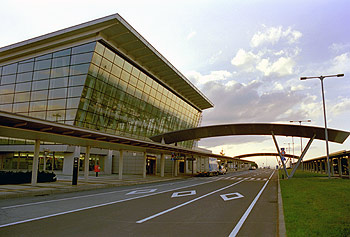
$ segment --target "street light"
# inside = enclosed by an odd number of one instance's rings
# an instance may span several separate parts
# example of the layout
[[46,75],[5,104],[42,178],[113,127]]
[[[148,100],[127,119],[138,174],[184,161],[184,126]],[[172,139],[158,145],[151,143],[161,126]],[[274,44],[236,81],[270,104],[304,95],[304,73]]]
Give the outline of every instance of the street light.
[[326,146],[327,158],[328,174],[328,178],[330,178],[330,171],[329,154],[328,137],[327,125],[326,116],[325,100],[324,95],[324,91],[323,80],[327,77],[342,77],[345,75],[343,74],[335,74],[337,75],[332,75],[313,77],[301,77],[300,80],[304,80],[317,78],[320,79],[321,83],[321,87],[323,103],[324,120],[325,126],[325,132]]
[[[298,122],[301,127],[301,123],[306,122],[311,122],[311,120],[309,119],[307,120],[301,120],[293,121],[295,120],[290,120],[290,123]],[[301,145],[301,153],[300,153],[301,155],[303,150],[302,141],[302,137],[300,137]],[[304,170],[303,161],[304,160],[301,161],[302,165],[302,170]]]

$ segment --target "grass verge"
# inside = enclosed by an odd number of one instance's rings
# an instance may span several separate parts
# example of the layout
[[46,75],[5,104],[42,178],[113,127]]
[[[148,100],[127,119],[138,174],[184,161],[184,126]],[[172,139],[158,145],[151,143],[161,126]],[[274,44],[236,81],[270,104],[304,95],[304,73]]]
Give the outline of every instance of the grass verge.
[[346,179],[328,179],[325,175],[317,174],[305,171],[300,171],[298,169],[293,178],[289,180],[280,180],[287,236],[289,237],[298,236],[350,236],[350,180]]

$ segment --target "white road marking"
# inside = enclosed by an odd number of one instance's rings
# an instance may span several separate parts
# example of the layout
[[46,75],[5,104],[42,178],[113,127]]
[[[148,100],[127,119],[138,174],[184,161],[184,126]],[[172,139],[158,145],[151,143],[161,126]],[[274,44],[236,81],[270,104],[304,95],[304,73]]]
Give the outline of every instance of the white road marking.
[[[16,208],[25,206],[36,205],[54,202],[65,201],[75,199],[85,198],[89,197],[105,195],[117,193],[122,192],[126,192],[130,190],[134,190],[143,189],[146,187],[139,187],[141,188],[130,189],[113,191],[100,193],[94,194],[84,195],[66,198],[51,200],[36,202],[15,205],[3,207],[0,209],[5,209]],[[168,185],[172,185],[175,183],[171,183],[167,184],[154,185],[150,186],[145,188],[148,188],[163,186]],[[180,181],[176,183],[181,183],[186,181]]]
[[158,189],[144,189],[140,190],[135,190],[125,194],[125,195],[138,194],[151,193],[156,191]]
[[194,190],[192,190],[190,191],[174,192],[171,197],[172,198],[177,197],[181,197],[185,196],[194,195],[196,194],[196,191]]
[[157,217],[172,211],[189,204],[196,201],[213,194],[221,191],[228,188],[238,184],[244,181],[242,180],[235,183],[222,188],[218,189],[206,194],[191,200],[176,206],[158,213],[155,214],[151,216],[145,218],[138,221],[135,222],[139,224],[140,224]]
[[232,193],[220,195],[223,200],[226,201],[237,199],[245,197],[243,195],[237,192],[233,193]]
[[183,187],[176,188],[148,194],[140,196],[124,199],[95,205],[77,209],[74,209],[69,211],[61,212],[43,216],[27,219],[21,221],[13,222],[5,224],[0,225],[0,228],[14,225],[33,221],[47,218],[76,212],[90,209],[105,206],[123,202],[142,198],[155,195],[173,191],[175,190],[187,188],[204,184],[215,182],[215,180],[209,180],[211,181],[203,182],[198,184],[194,184]]
[[271,178],[275,172],[275,169],[272,174],[270,176],[267,181],[259,192],[250,205],[237,224],[230,234],[229,237],[235,237],[238,233],[240,229],[244,223],[251,211],[260,197],[262,193],[266,187]]

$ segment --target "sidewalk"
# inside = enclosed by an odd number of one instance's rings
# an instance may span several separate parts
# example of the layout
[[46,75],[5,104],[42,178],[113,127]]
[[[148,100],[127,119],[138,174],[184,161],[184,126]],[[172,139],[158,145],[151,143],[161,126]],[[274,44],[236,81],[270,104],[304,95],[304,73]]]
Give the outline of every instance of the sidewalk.
[[144,178],[140,175],[123,175],[123,179],[121,180],[118,179],[118,175],[101,175],[98,177],[93,176],[89,176],[88,182],[85,182],[83,176],[78,176],[78,185],[72,185],[72,176],[57,174],[57,181],[49,183],[39,183],[35,186],[31,186],[31,184],[20,184],[0,185],[0,199],[5,199],[21,197],[34,196],[43,196],[52,194],[63,193],[75,192],[105,188],[142,184],[151,183],[174,180],[182,179],[191,177],[192,176],[181,175],[177,177],[169,176],[162,177],[153,175],[149,175]]

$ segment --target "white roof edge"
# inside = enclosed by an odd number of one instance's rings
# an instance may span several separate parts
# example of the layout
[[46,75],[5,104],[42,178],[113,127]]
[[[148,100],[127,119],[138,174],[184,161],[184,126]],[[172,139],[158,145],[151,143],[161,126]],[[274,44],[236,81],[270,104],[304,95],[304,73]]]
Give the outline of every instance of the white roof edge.
[[89,26],[92,25],[105,22],[109,20],[114,20],[112,19],[118,18],[119,14],[113,14],[111,15],[93,20],[83,23],[73,26],[49,33],[36,37],[6,46],[0,48],[0,53],[11,49],[23,46],[43,40],[51,38],[60,35],[64,33],[72,32],[72,31],[81,29]]

